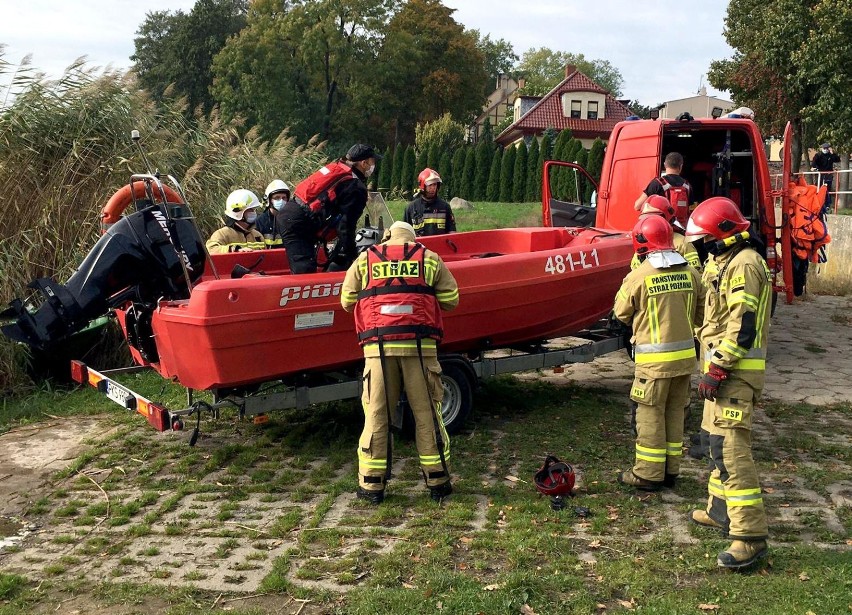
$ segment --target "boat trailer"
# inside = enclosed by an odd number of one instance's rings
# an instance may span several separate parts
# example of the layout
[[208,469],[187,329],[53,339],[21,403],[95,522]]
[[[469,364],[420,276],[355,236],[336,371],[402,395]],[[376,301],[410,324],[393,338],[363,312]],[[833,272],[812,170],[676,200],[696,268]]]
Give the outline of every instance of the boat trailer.
[[[71,377],[80,384],[88,384],[125,409],[140,413],[158,431],[182,431],[186,420],[194,417],[196,423],[189,441],[192,447],[199,437],[201,414],[208,413],[216,419],[222,409],[236,409],[241,420],[252,416],[255,423],[267,422],[269,412],[288,409],[304,409],[315,404],[359,398],[361,394],[361,368],[318,374],[306,374],[298,380],[269,382],[265,384],[284,385],[284,390],[268,392],[258,391],[255,384],[250,390],[213,390],[213,403],[194,399],[194,390],[187,389],[187,408],[172,410],[135,392],[113,379],[114,376],[150,369],[146,366],[98,371],[75,359],[71,364]],[[481,381],[500,375],[551,368],[559,368],[568,364],[590,362],[597,357],[627,347],[625,336],[612,334],[604,328],[588,329],[571,337],[532,343],[521,347],[487,350],[475,355],[439,354],[444,390],[442,413],[448,433],[457,433],[473,409],[473,392]]]

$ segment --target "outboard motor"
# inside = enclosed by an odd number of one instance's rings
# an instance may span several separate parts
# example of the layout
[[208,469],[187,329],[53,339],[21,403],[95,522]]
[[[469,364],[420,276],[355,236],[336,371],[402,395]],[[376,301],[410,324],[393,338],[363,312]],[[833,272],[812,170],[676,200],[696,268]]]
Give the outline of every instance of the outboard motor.
[[14,299],[0,317],[17,319],[16,323],[3,326],[2,333],[11,339],[22,342],[43,350],[85,327],[89,321],[130,300],[155,305],[159,298],[181,299],[189,297],[190,285],[199,279],[202,273],[206,254],[203,242],[192,219],[166,216],[165,209],[186,206],[171,204],[150,205],[123,218],[109,228],[64,286],[46,278],[36,279],[28,286],[41,292],[46,300],[33,312],[19,299]]

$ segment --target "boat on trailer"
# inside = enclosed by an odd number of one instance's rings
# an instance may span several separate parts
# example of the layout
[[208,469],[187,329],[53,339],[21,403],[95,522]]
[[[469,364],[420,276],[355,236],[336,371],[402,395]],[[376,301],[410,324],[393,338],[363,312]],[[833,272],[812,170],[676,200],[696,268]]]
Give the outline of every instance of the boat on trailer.
[[[122,191],[136,210],[110,226],[65,286],[46,279],[32,285],[46,297],[36,310],[16,300],[5,315],[16,314],[17,322],[2,328],[6,336],[43,348],[79,329],[86,322],[112,308],[128,342],[134,361],[191,390],[212,390],[216,399],[230,395],[251,396],[260,383],[305,381],[332,373],[358,373],[362,359],[352,316],[341,308],[340,291],[345,273],[319,270],[315,274],[291,275],[284,249],[208,255],[179,185],[167,191],[158,175],[137,175]],[[596,227],[552,227],[549,206],[544,204],[542,226],[465,232],[421,238],[423,244],[441,256],[458,282],[461,300],[457,309],[444,314],[445,337],[440,347],[442,355],[466,361],[490,350],[506,348],[539,348],[543,342],[587,329],[608,313],[619,284],[628,270],[633,248],[628,233]],[[372,193],[360,239],[378,238],[391,217],[380,195]],[[109,380],[93,370],[90,377],[79,362],[72,370],[76,379],[102,385],[110,394]],[[151,403],[112,382],[112,398],[125,404]],[[179,413],[164,413],[155,420],[148,420],[164,429]]]

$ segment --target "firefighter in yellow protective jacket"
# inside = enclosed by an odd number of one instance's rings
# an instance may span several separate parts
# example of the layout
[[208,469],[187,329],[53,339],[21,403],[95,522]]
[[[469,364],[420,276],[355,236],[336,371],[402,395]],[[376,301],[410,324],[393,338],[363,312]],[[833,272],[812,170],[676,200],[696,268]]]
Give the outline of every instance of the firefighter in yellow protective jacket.
[[347,272],[342,289],[341,302],[345,310],[355,312],[356,329],[365,355],[362,402],[366,420],[358,445],[359,485],[356,496],[373,504],[382,503],[392,461],[392,439],[390,432],[401,390],[404,386],[416,425],[416,443],[421,469],[432,499],[439,502],[452,492],[448,463],[450,456],[449,438],[443,424],[441,406],[443,395],[440,364],[437,358],[437,345],[443,334],[441,310],[453,310],[459,302],[458,286],[453,276],[438,255],[417,243],[413,226],[404,222],[394,222],[384,242],[369,248],[360,255]]
[[[641,215],[661,215],[673,228],[673,249],[686,259],[687,263],[699,272],[703,271],[699,255],[692,242],[687,240],[682,233],[684,229],[676,219],[676,212],[674,207],[667,198],[659,195],[651,195],[642,206]],[[631,270],[637,268],[642,262],[635,253],[631,263]]]
[[732,200],[722,197],[713,197],[703,202],[694,211],[687,226],[687,238],[703,239],[710,255],[706,263],[703,278],[707,291],[704,323],[698,332],[704,363],[698,393],[705,400],[702,429],[709,442],[710,455],[714,466],[708,485],[709,497],[706,509],[690,512],[690,520],[700,525],[719,529],[734,540],[729,548],[718,555],[718,566],[734,569],[749,566],[767,554],[768,528],[758,475],[752,455],[752,427],[754,406],[764,387],[766,353],[772,290],[770,273],[764,259],[749,244],[749,224]]
[[684,407],[689,397],[690,377],[696,367],[693,326],[702,319],[703,291],[699,275],[673,247],[671,226],[662,216],[641,216],[632,233],[635,252],[642,263],[627,275],[616,297],[612,316],[622,324],[632,326],[635,357],[635,377],[631,390],[631,400],[637,403],[636,424],[635,462],[632,468],[621,473],[618,478],[620,483],[645,491],[656,491],[664,486],[673,487],[680,468],[682,453]]
[[265,249],[264,237],[255,227],[255,222],[257,218],[257,209],[261,204],[258,198],[252,191],[244,189],[234,191],[227,197],[224,217],[225,225],[213,233],[206,243],[206,248],[210,254],[218,254],[239,251],[248,251]]

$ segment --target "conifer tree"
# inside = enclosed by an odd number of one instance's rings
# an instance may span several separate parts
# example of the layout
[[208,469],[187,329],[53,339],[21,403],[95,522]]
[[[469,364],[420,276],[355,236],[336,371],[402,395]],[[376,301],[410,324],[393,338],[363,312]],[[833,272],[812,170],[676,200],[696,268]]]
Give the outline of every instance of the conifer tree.
[[527,164],[528,152],[526,143],[522,140],[516,147],[516,154],[512,179],[512,201],[518,203],[523,202],[525,198],[527,169]]
[[399,190],[402,182],[400,181],[403,164],[404,152],[404,148],[398,143],[395,148],[392,164],[391,173],[391,190]]
[[552,142],[546,129],[543,135],[539,150],[539,156],[536,167],[536,172],[539,178],[537,185],[538,194],[541,199],[541,190],[543,190],[543,176],[544,162],[551,159],[550,156]]
[[469,145],[465,147],[465,158],[462,183],[459,196],[469,201],[474,201],[474,185],[476,162],[475,148]]
[[[576,175],[578,184],[579,203],[584,204],[589,204],[592,188],[590,183],[586,178],[584,174],[578,171]],[[584,148],[582,146],[576,157],[576,163],[585,169],[588,162],[588,151]]]
[[428,149],[425,148],[420,151],[417,154],[416,162],[414,172],[416,177],[422,170],[428,166]]
[[493,145],[483,140],[482,139],[476,147],[476,167],[474,185],[474,198],[478,201],[485,200],[487,192],[487,187],[488,177],[490,170]]
[[439,144],[433,143],[429,148],[427,156],[427,162],[426,166],[436,171],[440,161],[441,153],[441,149]]
[[600,138],[596,138],[591,147],[588,157],[587,169],[596,182],[600,184],[605,148],[605,144]]
[[[565,182],[563,185],[563,193],[567,202],[579,202],[578,184],[577,181],[581,173],[570,168],[565,174]],[[580,152],[583,148],[579,140],[572,137],[567,146],[567,150],[563,159],[568,162],[576,162]]]
[[540,151],[538,138],[534,136],[528,152],[525,201],[530,202],[535,202],[540,200],[541,196],[540,192],[542,179],[541,174],[538,170]]
[[512,201],[512,184],[515,160],[516,156],[516,147],[513,145],[509,145],[504,152],[501,167],[499,202],[508,203]]
[[495,149],[492,159],[488,179],[486,194],[485,198],[487,202],[498,202],[500,193],[500,182],[502,163],[503,149],[499,147]]
[[409,145],[404,150],[403,164],[400,179],[401,183],[400,187],[406,198],[410,198],[412,192],[412,188],[416,176],[414,170],[416,159],[413,146]]
[[451,197],[461,196],[460,192],[462,187],[465,157],[465,147],[458,147],[453,154],[451,169],[452,178],[450,183],[452,190],[447,194]]
[[384,152],[383,159],[378,164],[378,178],[377,189],[386,195],[390,190],[390,179],[393,161],[393,152],[389,145]]
[[442,179],[441,194],[442,198],[448,201],[451,200],[452,189],[451,182],[452,175],[451,168],[451,157],[448,151],[444,151],[440,157],[437,170]]

